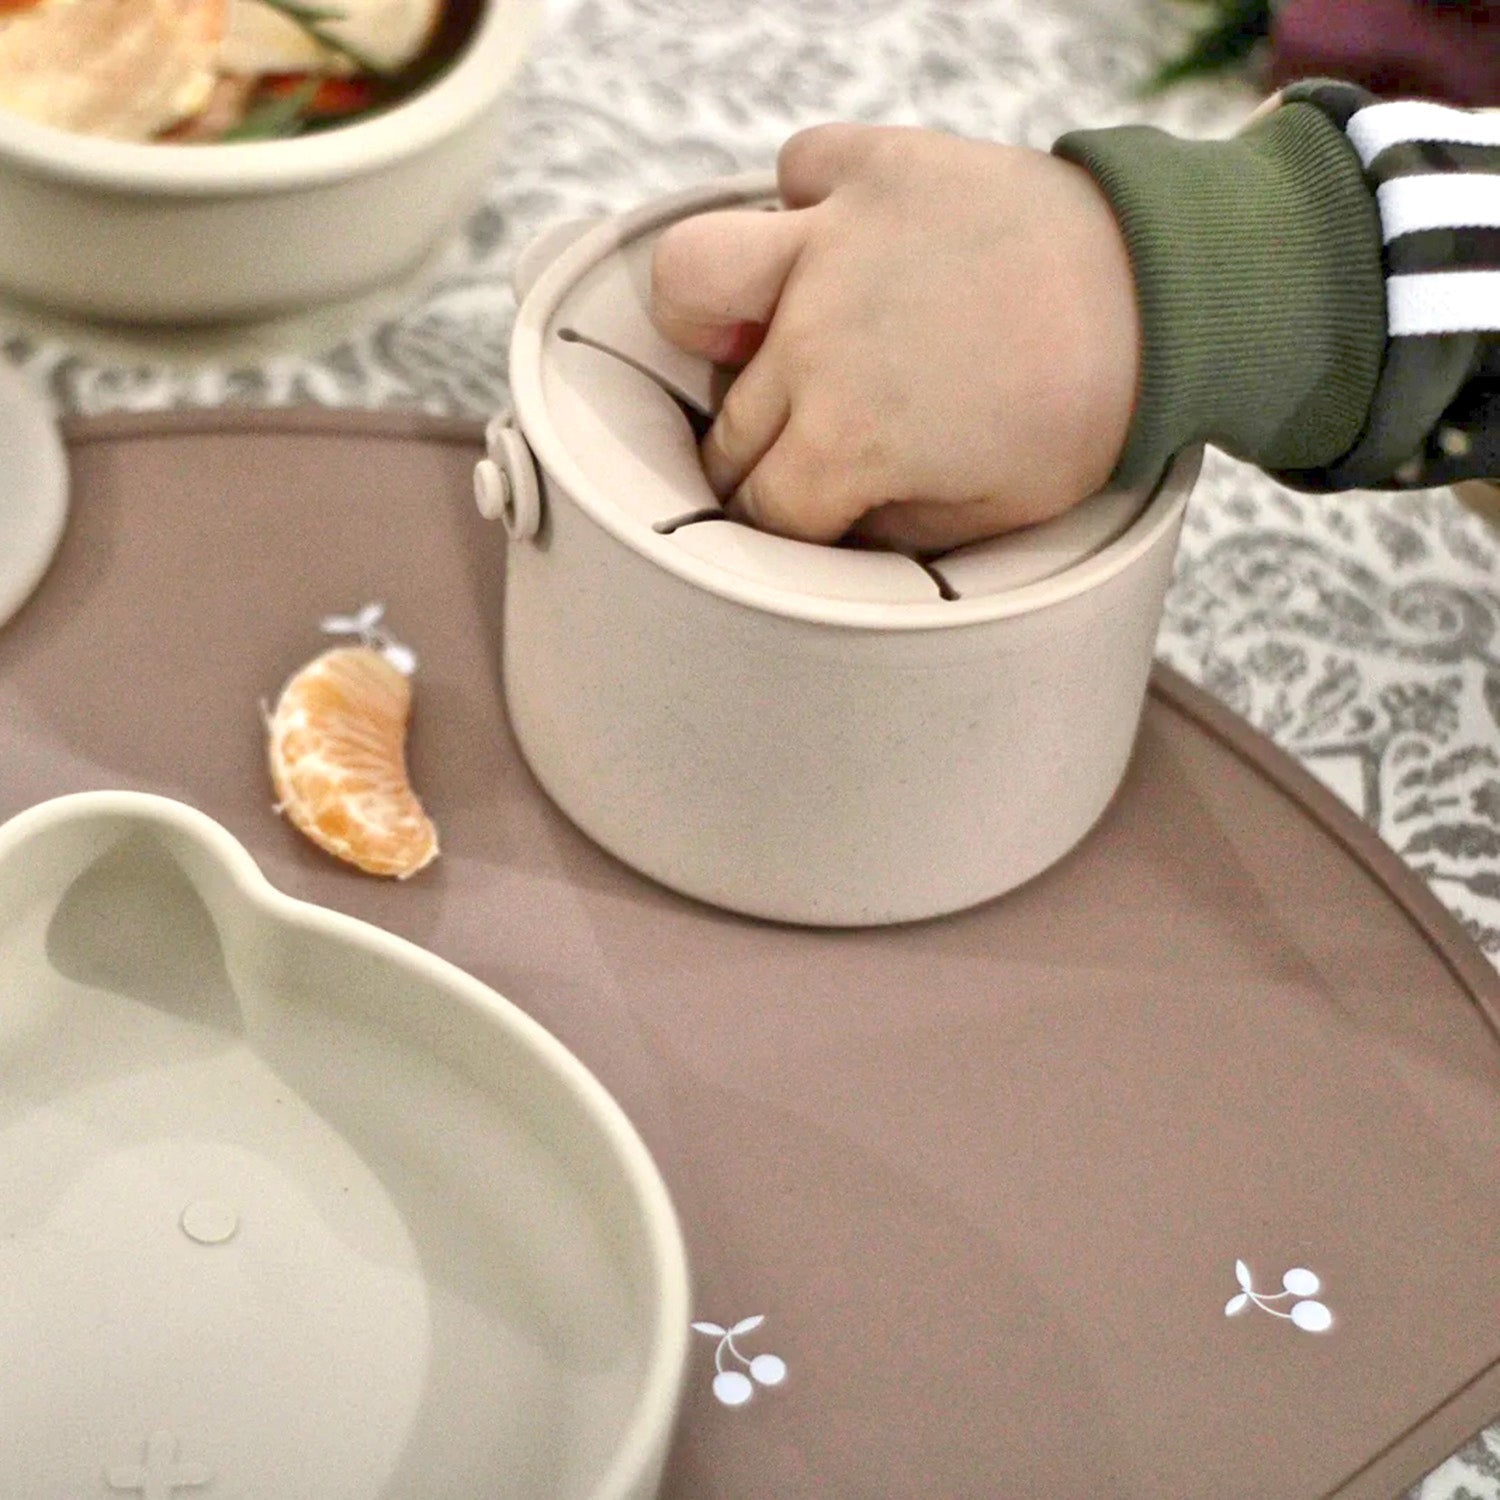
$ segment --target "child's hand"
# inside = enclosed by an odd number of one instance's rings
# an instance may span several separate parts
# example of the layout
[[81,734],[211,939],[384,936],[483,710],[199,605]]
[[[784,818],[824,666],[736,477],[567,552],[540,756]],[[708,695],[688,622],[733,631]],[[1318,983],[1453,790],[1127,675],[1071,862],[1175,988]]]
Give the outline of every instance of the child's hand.
[[1084,170],[1042,153],[907,129],[836,125],[802,132],[782,148],[778,177],[788,213],[728,212],[699,217],[671,228],[659,243],[654,264],[654,313],[663,331],[685,348],[725,363],[748,359],[703,447],[704,466],[716,491],[755,524],[785,535],[830,543],[851,530],[888,544],[934,550],[1052,517],[1103,486],[1123,449],[1135,396],[1139,336],[1130,262],[1110,207]]

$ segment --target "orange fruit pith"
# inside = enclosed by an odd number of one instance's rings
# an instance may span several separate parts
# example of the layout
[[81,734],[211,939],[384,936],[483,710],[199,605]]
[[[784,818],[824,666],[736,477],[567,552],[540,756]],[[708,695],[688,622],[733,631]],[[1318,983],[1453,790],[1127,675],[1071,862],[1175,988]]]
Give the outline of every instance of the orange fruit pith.
[[326,851],[370,874],[406,878],[430,863],[438,853],[437,833],[410,785],[405,758],[405,736],[412,698],[409,680],[375,650],[363,646],[335,648],[316,658],[287,681],[270,721],[269,763],[281,810],[295,827]]

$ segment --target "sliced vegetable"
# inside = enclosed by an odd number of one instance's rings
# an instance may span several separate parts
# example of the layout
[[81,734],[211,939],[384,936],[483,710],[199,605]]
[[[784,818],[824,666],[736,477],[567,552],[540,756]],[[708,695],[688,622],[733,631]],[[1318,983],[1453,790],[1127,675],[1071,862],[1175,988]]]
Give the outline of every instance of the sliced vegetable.
[[318,93],[319,80],[309,79],[294,91],[280,96],[268,96],[250,107],[238,124],[223,132],[217,139],[225,143],[274,140],[295,137],[305,127],[309,108]]
[[262,91],[269,98],[282,99],[302,95],[309,81],[314,85],[314,91],[304,107],[305,116],[323,119],[339,118],[373,107],[378,101],[378,91],[373,81],[359,77],[331,77],[311,79],[306,75],[274,75],[263,80]]

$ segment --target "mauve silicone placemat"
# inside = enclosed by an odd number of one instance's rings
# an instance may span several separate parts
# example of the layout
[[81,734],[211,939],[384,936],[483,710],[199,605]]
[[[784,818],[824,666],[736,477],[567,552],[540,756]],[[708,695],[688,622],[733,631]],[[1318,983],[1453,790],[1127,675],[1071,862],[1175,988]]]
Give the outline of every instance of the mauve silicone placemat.
[[[77,498],[62,551],[37,597],[0,633],[0,815],[86,787],[143,788],[184,799],[222,821],[290,894],[364,916],[446,956],[498,988],[570,1045],[630,1112],[661,1165],[682,1215],[695,1273],[697,1318],[725,1327],[760,1314],[765,1320],[724,1348],[716,1334],[696,1334],[681,1430],[665,1492],[675,1500],[760,1500],[760,1497],[1391,1497],[1500,1410],[1500,984],[1462,933],[1388,850],[1288,761],[1177,678],[1158,676],[1126,787],[1085,847],[1036,883],[975,913],[876,933],[808,932],[757,924],[696,906],[635,877],[581,836],[545,801],[519,759],[504,722],[496,672],[503,538],[474,513],[469,470],[480,448],[477,428],[418,417],[227,412],[91,420],[69,427]],[[259,704],[322,645],[315,623],[324,614],[384,600],[394,629],[421,657],[411,749],[413,774],[441,827],[438,865],[405,886],[346,872],[306,844],[272,813]],[[716,1357],[724,1369],[785,1377],[731,1407],[716,1396]],[[1306,1332],[1284,1314],[1298,1299],[1332,1311],[1332,1328]],[[1263,1303],[1226,1318],[1241,1261]],[[1317,1294],[1277,1296],[1291,1268],[1319,1278]]]

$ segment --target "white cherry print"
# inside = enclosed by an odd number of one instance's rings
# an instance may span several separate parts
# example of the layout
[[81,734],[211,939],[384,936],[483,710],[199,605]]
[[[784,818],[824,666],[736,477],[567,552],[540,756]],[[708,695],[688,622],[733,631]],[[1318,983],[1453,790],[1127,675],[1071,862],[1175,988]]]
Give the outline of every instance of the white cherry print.
[[[787,1364],[779,1356],[768,1352],[747,1356],[734,1341],[759,1328],[765,1321],[764,1315],[751,1315],[727,1327],[712,1322],[700,1321],[691,1324],[694,1331],[718,1340],[715,1352],[715,1373],[712,1388],[717,1400],[729,1407],[743,1406],[753,1398],[757,1385],[768,1388],[781,1384],[787,1376]],[[748,1373],[738,1369],[726,1368],[726,1356],[744,1366]]]
[[[1234,1317],[1251,1305],[1275,1317],[1290,1321],[1302,1331],[1312,1333],[1326,1332],[1333,1325],[1333,1315],[1328,1307],[1313,1297],[1321,1288],[1320,1278],[1310,1269],[1297,1267],[1287,1270],[1282,1279],[1283,1291],[1273,1294],[1257,1293],[1249,1269],[1243,1259],[1235,1262],[1235,1276],[1241,1290],[1229,1299],[1224,1308],[1225,1317]],[[1287,1312],[1273,1305],[1288,1298],[1298,1298]]]

